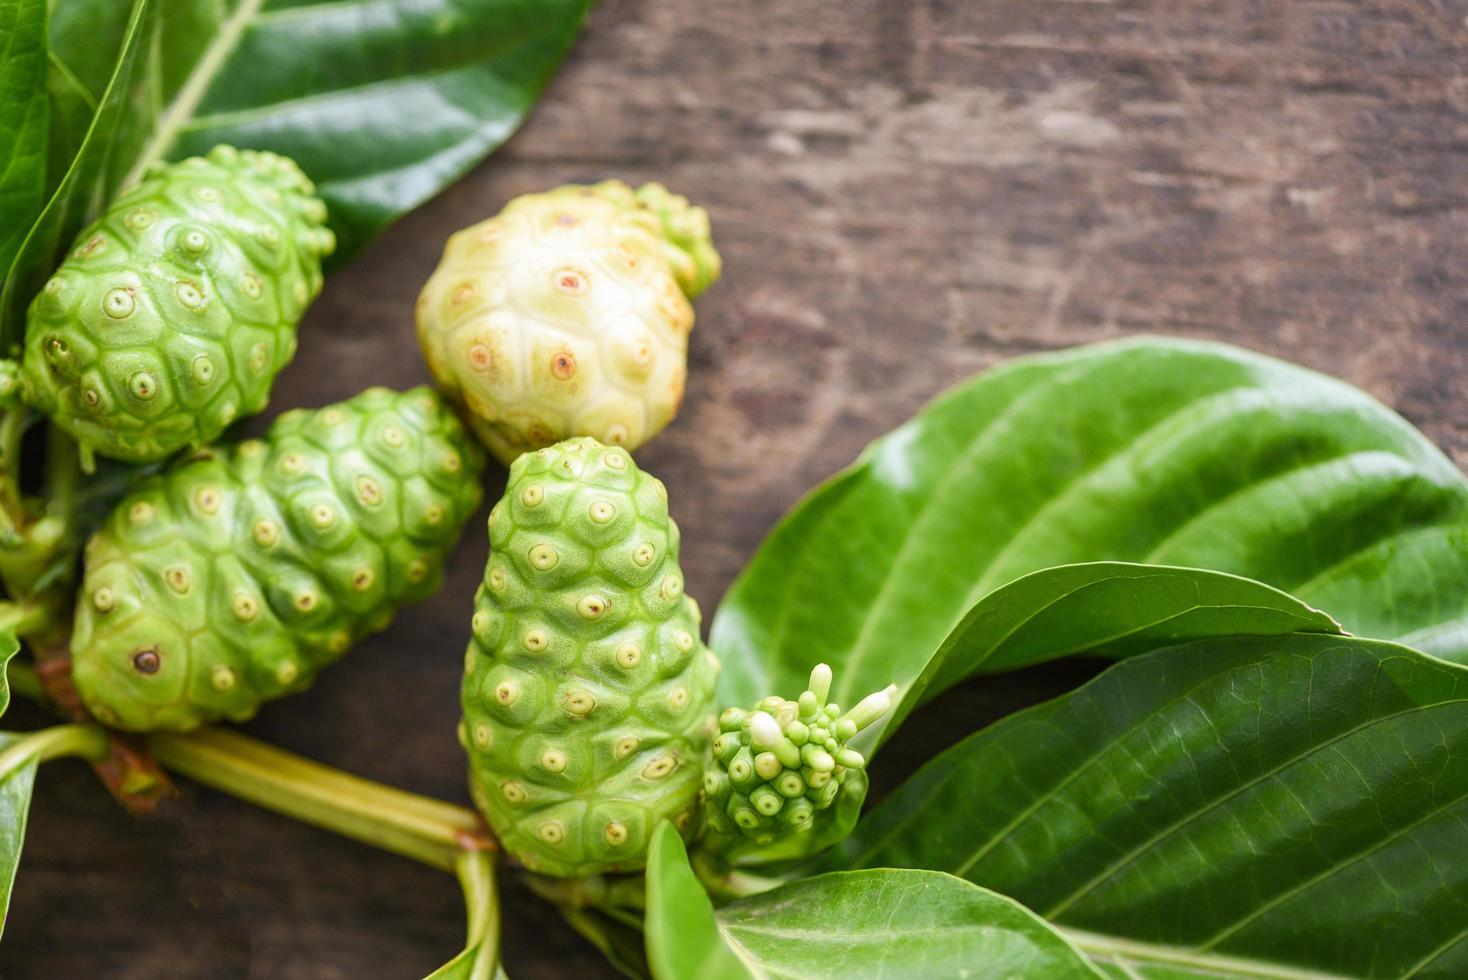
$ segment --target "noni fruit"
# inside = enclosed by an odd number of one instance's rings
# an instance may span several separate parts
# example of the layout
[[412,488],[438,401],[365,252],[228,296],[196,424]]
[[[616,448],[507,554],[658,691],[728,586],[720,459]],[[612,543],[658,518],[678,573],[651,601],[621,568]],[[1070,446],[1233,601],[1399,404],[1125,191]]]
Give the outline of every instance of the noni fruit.
[[733,706],[719,716],[720,735],[713,742],[713,759],[704,776],[704,848],[715,853],[730,850],[746,841],[765,845],[781,837],[809,832],[822,812],[833,804],[848,773],[865,768],[866,759],[846,743],[889,710],[895,686],[868,696],[846,713],[828,699],[833,672],[822,663],[812,671],[808,689],[793,702],[776,695],[763,699],[749,711]]
[[23,366],[25,398],[77,438],[83,451],[131,462],[155,461],[214,440],[235,419],[264,409],[275,377],[295,354],[297,322],[322,285],[321,261],[334,249],[334,234],[324,226],[327,209],[295,162],[275,154],[217,146],[208,155],[154,168],[80,234],[71,253],[29,307]]
[[364,635],[386,628],[398,606],[426,596],[437,587],[445,555],[482,496],[477,478],[484,456],[448,408],[428,387],[400,393],[374,387],[339,405],[280,415],[263,438],[207,450],[138,485],[88,543],[72,646],[74,681],[91,713],[106,724],[130,730],[186,730],[211,720],[249,718],[264,700],[300,690]]
[[661,481],[639,470],[626,450],[583,437],[520,456],[511,469],[507,490],[488,520],[492,550],[476,603],[463,683],[460,737],[470,757],[472,793],[508,852],[534,872],[564,877],[640,868],[654,827],[665,818],[686,830],[695,810],[709,740],[714,730],[713,693],[718,661],[700,640],[698,606],[685,594],[678,559],[679,538]]
[[570,186],[513,199],[499,215],[451,236],[441,262],[417,300],[417,333],[427,363],[442,389],[468,409],[472,426],[486,445],[507,465],[522,452],[578,435],[634,449],[660,431],[677,413],[684,393],[688,336],[695,320],[690,301],[719,276],[720,259],[711,242],[707,212],[654,183],[634,190],[619,181]]

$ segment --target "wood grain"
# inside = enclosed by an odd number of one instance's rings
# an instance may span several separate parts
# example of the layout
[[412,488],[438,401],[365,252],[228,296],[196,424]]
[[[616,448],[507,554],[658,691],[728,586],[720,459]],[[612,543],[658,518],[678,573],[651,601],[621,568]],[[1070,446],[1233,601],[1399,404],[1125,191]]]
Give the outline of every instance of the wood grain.
[[[1146,332],[1228,340],[1341,375],[1395,406],[1459,459],[1468,462],[1462,380],[1468,365],[1468,75],[1468,4],[1446,0],[1198,0],[1187,2],[883,0],[602,0],[580,45],[524,131],[496,158],[395,228],[331,281],[302,329],[300,354],[277,388],[280,408],[343,399],[369,383],[405,386],[425,379],[411,333],[412,303],[450,231],[497,210],[511,196],[569,180],[658,179],[710,207],[727,277],[699,302],[688,403],[679,421],[640,457],[667,482],[684,536],[688,590],[711,608],[772,523],[803,493],[948,385],[1009,355]],[[0,962],[4,977],[388,978],[421,975],[453,954],[462,932],[456,887],[448,878],[192,787],[157,820],[138,824],[118,812],[82,766],[61,762],[43,770]],[[314,692],[267,708],[248,731],[357,773],[463,801],[465,765],[452,735],[470,599],[488,544],[476,529],[455,555],[445,589],[325,675]],[[1092,668],[1079,664],[1024,673],[954,694],[882,758],[880,783],[971,724],[1068,687]],[[565,933],[554,914],[513,887],[507,898],[506,957],[515,978],[609,976],[596,951]]]

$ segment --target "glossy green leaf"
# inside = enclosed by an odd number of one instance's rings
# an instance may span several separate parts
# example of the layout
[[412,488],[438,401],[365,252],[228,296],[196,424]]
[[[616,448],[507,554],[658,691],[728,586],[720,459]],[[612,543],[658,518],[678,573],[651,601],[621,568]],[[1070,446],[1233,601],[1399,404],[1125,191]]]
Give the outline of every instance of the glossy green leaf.
[[8,674],[9,663],[20,650],[21,644],[13,628],[0,630],[0,715],[4,714],[10,703],[11,695]]
[[383,227],[465,173],[516,130],[576,35],[589,0],[434,0],[406,5],[369,0],[305,3],[295,0],[180,0],[154,22],[150,38],[158,54],[151,63],[106,183],[109,191],[134,180],[150,162],[199,154],[220,143],[277,151],[293,157],[319,186],[339,237],[338,260],[349,255]]
[[688,853],[681,838],[671,824],[665,821],[654,832],[650,845],[646,872],[647,902],[645,925],[647,959],[653,976],[662,980],[697,977],[701,980],[750,980],[760,975],[749,967],[721,935],[712,903],[689,864]]
[[27,230],[44,206],[49,118],[46,89],[47,67],[46,25],[47,0],[0,0],[0,133],[5,134],[0,144],[0,269],[8,268]]
[[1029,571],[1076,562],[1115,560],[1216,569],[1269,583],[1338,618],[1352,633],[1401,640],[1443,657],[1468,659],[1468,485],[1454,466],[1404,420],[1350,386],[1282,362],[1223,345],[1148,338],[1011,361],[946,394],[797,506],[775,529],[717,610],[710,643],[722,656],[721,699],[739,704],[796,682],[820,659],[835,667],[838,701],[863,694],[892,662],[925,662],[977,600]]
[[899,866],[946,871],[1014,898],[1070,931],[1072,940],[1104,961],[1160,977],[1174,970],[1274,976],[1313,970],[1356,976],[1468,976],[1468,725],[1468,669],[1390,643],[1296,633],[1287,637],[1199,640],[1124,661],[1073,693],[1008,718],[969,738],[923,767],[859,824],[854,835],[827,857],[827,868]]
[[1339,634],[1340,626],[1327,615],[1274,588],[1230,574],[1203,570],[1113,562],[1098,562],[1045,569],[1026,575],[980,599],[966,614],[904,693],[883,734],[889,734],[916,705],[975,673],[1014,669],[1077,653],[1123,658],[1194,639],[1239,635],[1282,635],[1295,632]]
[[75,233],[105,200],[106,173],[117,152],[120,129],[135,82],[134,72],[140,63],[140,53],[145,47],[152,0],[135,0],[118,46],[98,45],[118,52],[85,134],[40,216],[32,223],[13,261],[9,263],[0,297],[0,351],[7,350],[21,339],[25,308],[38,287],[48,277]]
[[957,977],[971,975],[1044,978],[1095,978],[1098,971],[1063,937],[1036,915],[1012,900],[944,873],[904,869],[879,869],[828,874],[794,881],[770,892],[729,904],[718,911],[720,932],[768,977],[808,978]]
[[[49,33],[51,67],[58,76],[67,80],[65,86],[79,97],[96,102],[101,99],[114,73],[116,62],[134,4],[109,0],[66,0],[52,5]],[[179,0],[170,0],[177,7]]]
[[[39,757],[32,755],[0,775],[0,934],[7,918],[10,898],[23,846],[35,776],[39,765]],[[20,736],[0,731],[0,751],[8,748],[20,740]]]
[[655,841],[648,876],[647,936],[650,962],[656,978],[801,978],[805,980],[922,976],[947,977],[978,975],[1001,977],[1090,978],[1098,975],[1085,958],[1051,927],[1017,903],[947,874],[919,870],[887,869],[835,873],[794,881],[769,892],[728,904],[715,912],[689,866],[680,840],[670,828]]
[[48,193],[54,191],[74,160],[111,79],[130,17],[131,4],[101,0],[68,0],[52,5],[49,30],[50,47],[47,80],[51,119],[47,187]]
[[[26,263],[13,274],[4,306],[8,339],[16,337],[24,308],[86,216],[152,164],[203,153],[219,142],[291,155],[318,185],[339,240],[333,261],[340,262],[392,221],[457,179],[510,136],[521,123],[575,36],[590,0],[433,0],[407,5],[368,0],[304,3],[295,0],[183,0],[162,4],[116,39],[112,0],[73,0],[53,31],[56,98],[74,113],[77,103],[96,91],[97,60],[121,50],[114,76],[131,77],[134,33],[147,55],[131,85],[109,87],[72,173],[59,191],[63,204],[49,211],[25,248]],[[112,115],[125,95],[125,113]]]
[[[85,89],[52,53],[46,79],[49,107],[48,145],[45,172],[45,200],[49,200],[64,178],[82,145],[98,107],[97,97]],[[20,231],[26,232],[34,221],[27,221]]]

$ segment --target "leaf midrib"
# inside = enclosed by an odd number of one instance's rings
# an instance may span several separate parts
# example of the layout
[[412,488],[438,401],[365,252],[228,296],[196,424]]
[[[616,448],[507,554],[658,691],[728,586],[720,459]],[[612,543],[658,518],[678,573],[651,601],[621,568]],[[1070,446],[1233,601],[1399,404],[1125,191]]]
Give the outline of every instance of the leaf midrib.
[[1146,962],[1171,965],[1228,975],[1264,978],[1271,980],[1342,980],[1343,975],[1293,967],[1237,957],[1208,953],[1200,953],[1190,949],[1127,939],[1052,924],[1052,928],[1089,957],[1107,956],[1123,958],[1127,963]]
[[235,12],[222,22],[214,39],[206,49],[185,81],[159,118],[150,137],[143,145],[133,165],[118,188],[124,190],[136,183],[151,164],[162,158],[198,105],[243,34],[259,12],[266,0],[243,0]]
[[195,133],[216,129],[241,127],[260,120],[269,120],[282,114],[315,107],[340,108],[339,102],[380,97],[382,91],[422,84],[427,80],[440,78],[460,72],[491,72],[476,55],[455,63],[416,73],[377,78],[346,86],[295,96],[256,106],[192,117],[179,126],[176,134]]

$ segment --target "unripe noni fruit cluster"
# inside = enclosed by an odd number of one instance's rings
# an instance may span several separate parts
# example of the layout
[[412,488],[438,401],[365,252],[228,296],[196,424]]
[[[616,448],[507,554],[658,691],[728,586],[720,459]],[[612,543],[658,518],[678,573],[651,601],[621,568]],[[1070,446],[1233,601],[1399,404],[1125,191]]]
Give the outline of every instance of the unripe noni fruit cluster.
[[32,302],[27,323],[23,381],[26,399],[76,438],[83,451],[131,462],[151,462],[216,439],[233,420],[263,410],[274,379],[295,353],[297,323],[322,286],[321,261],[334,249],[334,234],[324,226],[327,209],[295,162],[275,154],[217,146],[207,155],[153,168],[139,184],[120,195],[78,238],[69,256]]
[[401,393],[374,387],[339,405],[283,413],[262,438],[208,450],[145,482],[120,502],[105,526],[87,543],[85,576],[78,600],[72,649],[75,684],[92,714],[108,725],[131,730],[186,730],[213,720],[249,718],[265,700],[299,690],[363,636],[385,628],[400,605],[430,595],[441,578],[443,559],[481,499],[482,453],[436,394],[424,387]]
[[700,640],[698,607],[683,591],[677,527],[669,516],[665,489],[657,479],[639,470],[626,450],[579,438],[521,456],[513,465],[505,495],[490,514],[492,552],[476,602],[462,688],[461,739],[470,756],[473,795],[507,850],[532,870],[557,877],[640,868],[654,827],[664,818],[691,830],[709,741],[714,730],[713,693],[718,661]]
[[834,803],[849,772],[863,770],[867,759],[847,743],[890,709],[895,686],[870,695],[847,712],[828,700],[833,672],[821,663],[811,673],[808,689],[794,701],[775,696],[765,698],[748,711],[733,706],[719,715],[720,734],[714,742],[712,763],[705,774],[705,849],[717,853],[747,840],[760,844],[811,830],[820,813]]
[[451,236],[440,264],[424,288],[417,303],[417,333],[426,361],[442,390],[465,406],[478,436],[507,465],[520,454],[580,434],[633,450],[661,430],[677,413],[684,394],[688,337],[695,321],[690,301],[719,276],[720,260],[711,243],[707,213],[655,183],[634,190],[617,180],[588,186],[573,185],[513,199],[499,215]]

